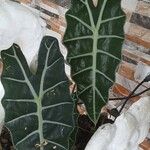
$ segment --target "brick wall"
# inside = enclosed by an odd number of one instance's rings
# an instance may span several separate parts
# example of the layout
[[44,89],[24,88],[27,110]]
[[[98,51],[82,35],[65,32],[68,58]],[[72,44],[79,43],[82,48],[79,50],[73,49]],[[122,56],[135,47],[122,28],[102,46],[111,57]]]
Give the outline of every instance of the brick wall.
[[70,0],[17,0],[21,3],[26,5],[27,6],[34,8],[34,12],[35,11],[45,20],[47,24],[47,28],[58,33],[59,33],[62,37],[65,31],[66,23],[65,18],[65,14],[68,9],[70,4]]
[[[118,71],[116,73],[116,83],[113,88],[113,94],[111,95],[118,97],[123,96],[127,96],[130,91],[143,79],[148,72],[150,72],[150,1],[146,0],[122,0],[122,6],[127,15],[127,18],[126,23],[124,28],[125,30],[125,39],[124,44],[122,50],[122,62],[120,63]],[[144,142],[140,145],[142,150],[150,150],[150,135],[148,135]],[[136,93],[140,92],[150,86],[149,82],[145,84],[139,88]],[[141,97],[137,97],[131,100],[127,106],[127,107],[135,101],[139,99]],[[146,96],[146,95],[150,96],[150,92],[148,92],[140,96]]]
[[[122,50],[122,62],[119,67],[118,71],[116,74],[116,83],[122,86],[123,90],[119,88],[120,89],[117,93],[119,92],[121,95],[125,95],[128,93],[124,93],[124,90],[131,91],[138,83],[138,82],[142,80],[148,71],[150,72],[150,21],[150,3],[145,1],[132,0],[123,0],[122,2],[122,6],[127,15],[127,20],[125,26],[125,41]],[[145,89],[145,87],[149,87],[149,84],[144,84],[144,86],[142,86],[138,92]],[[141,73],[141,67],[139,66],[142,66],[144,70]],[[150,95],[150,92],[145,94]]]
[[[111,90],[111,96],[115,97],[126,96],[134,88],[143,77],[146,73],[150,71],[150,0],[122,0],[122,6],[127,15],[127,18],[125,26],[125,39],[124,44],[122,50],[122,62],[120,63],[118,71],[116,73],[116,83]],[[40,14],[42,18],[46,19],[48,29],[53,31],[57,33],[56,36],[63,36],[65,29],[66,25],[65,18],[65,13],[69,7],[71,1],[67,0],[31,0],[18,0],[22,3],[35,8],[35,11]],[[150,137],[147,137],[145,141],[141,145],[141,149],[146,150],[150,150]],[[137,92],[143,90],[150,85],[144,84]],[[141,97],[136,97],[129,102],[128,106]],[[150,92],[146,93],[141,96],[149,95],[150,97]],[[120,101],[116,103],[121,103]]]

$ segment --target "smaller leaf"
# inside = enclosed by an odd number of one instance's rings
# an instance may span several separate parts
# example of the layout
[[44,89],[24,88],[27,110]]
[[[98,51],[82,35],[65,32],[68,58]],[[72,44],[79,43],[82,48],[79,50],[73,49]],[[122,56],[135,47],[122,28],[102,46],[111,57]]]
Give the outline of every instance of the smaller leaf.
[[56,146],[58,150],[68,150],[68,138],[72,130],[73,124],[73,116],[72,118],[73,104],[69,90],[69,82],[64,69],[64,59],[60,51],[57,39],[47,36],[42,39],[39,51],[38,60],[37,72],[34,74],[31,73],[26,61],[20,49],[17,45],[13,45],[10,49],[2,51],[1,54],[3,60],[4,66],[2,77],[2,82],[5,90],[5,94],[2,101],[3,106],[5,109],[5,117],[6,127],[10,130],[13,140],[13,144],[16,150],[36,150],[38,147],[38,150],[53,150]]

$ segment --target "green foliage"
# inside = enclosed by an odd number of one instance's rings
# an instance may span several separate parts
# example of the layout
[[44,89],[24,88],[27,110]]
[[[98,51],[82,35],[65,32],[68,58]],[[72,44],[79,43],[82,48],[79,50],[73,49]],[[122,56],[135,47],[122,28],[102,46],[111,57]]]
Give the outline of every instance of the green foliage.
[[2,51],[1,55],[3,60],[4,66],[2,77],[2,82],[4,86],[5,91],[5,95],[2,101],[2,103],[5,109],[6,115],[5,119],[7,128],[9,129],[12,135],[14,147],[19,150],[53,150],[51,149],[63,150],[68,149],[68,142],[69,136],[73,126],[73,104],[72,100],[70,96],[69,87],[69,82],[64,70],[64,59],[59,49],[58,42],[55,38],[51,37],[44,37],[41,43],[38,58],[38,64],[37,71],[35,75],[32,74],[22,53],[20,49],[17,45],[13,45],[9,50]]
[[121,49],[124,38],[123,26],[125,21],[125,16],[120,6],[121,0],[99,0],[96,8],[91,0],[72,0],[72,4],[70,10],[66,14],[67,25],[67,29],[64,38],[64,43],[68,50],[68,60],[70,63],[72,70],[72,74],[73,80],[77,83],[78,89],[78,97],[85,103],[90,119],[96,124],[97,120],[98,120],[101,108],[107,103],[109,89],[113,84],[115,80],[115,72],[116,68],[120,61],[121,57]]

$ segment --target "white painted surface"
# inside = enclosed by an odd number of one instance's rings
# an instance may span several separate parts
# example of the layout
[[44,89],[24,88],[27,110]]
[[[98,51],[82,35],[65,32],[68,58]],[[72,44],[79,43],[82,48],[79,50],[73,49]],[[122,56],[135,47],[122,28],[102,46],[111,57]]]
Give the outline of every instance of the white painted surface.
[[[3,126],[5,113],[1,103],[0,101],[0,134]],[[0,80],[0,100],[3,98],[4,94],[4,89]]]
[[93,4],[96,8],[98,4],[98,0],[92,0],[93,2]]
[[130,28],[130,23],[129,22],[125,22],[124,28],[124,32],[127,34]]
[[28,63],[29,66],[31,62],[31,61],[38,51],[41,40],[44,34],[44,32],[46,25],[44,21],[38,16],[33,13],[32,11],[25,7],[17,3],[5,0],[7,1],[0,4],[0,50],[8,49],[8,48],[12,46],[13,43],[15,43],[19,45]]
[[[141,82],[149,73],[150,75],[150,66],[140,61],[139,63],[138,61],[138,65],[136,67],[134,76],[135,80]],[[150,86],[150,81],[149,84]]]
[[[119,85],[123,85],[123,88],[124,86],[127,90],[131,91],[130,90],[135,88],[138,84],[139,83],[137,83],[132,80],[126,78],[118,73],[116,73],[116,83],[121,84]],[[135,94],[136,94],[146,89],[145,88],[144,86],[140,86],[135,92]]]
[[126,13],[126,10],[132,12],[134,12],[136,8],[138,1],[139,0],[122,0],[121,3],[122,8],[125,10]]
[[127,111],[127,112],[121,114],[116,120],[114,124],[107,124],[100,127],[98,129],[92,137],[86,147],[85,150],[139,150],[139,146],[138,145],[144,140],[147,135],[149,131],[150,123],[150,97],[146,97],[142,98],[131,106]]

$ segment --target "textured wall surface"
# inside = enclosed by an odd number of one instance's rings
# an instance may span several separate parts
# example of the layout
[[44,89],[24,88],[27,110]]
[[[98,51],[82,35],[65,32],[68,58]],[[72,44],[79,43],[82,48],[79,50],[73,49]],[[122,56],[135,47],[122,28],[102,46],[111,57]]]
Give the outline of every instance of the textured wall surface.
[[[148,0],[122,0],[122,6],[127,14],[127,20],[125,26],[125,32],[126,38],[123,46],[122,53],[122,61],[116,74],[116,86],[114,86],[113,92],[114,92],[116,96],[123,95],[127,95],[145,76],[149,71],[150,73],[150,1]],[[149,150],[150,148],[150,136],[148,135],[147,139],[141,144],[141,148],[145,150]],[[140,92],[148,87],[150,87],[150,83],[148,83],[141,86],[141,88],[136,92]],[[150,92],[148,92],[140,96],[149,95],[150,97]],[[140,99],[138,98],[140,97],[136,97],[133,101]]]
[[[146,71],[148,67],[149,71],[150,71],[150,20],[150,4],[149,2],[133,0],[134,1],[127,0],[123,0],[122,2],[122,6],[127,14],[127,20],[125,26],[125,32],[126,38],[123,46],[122,53],[122,60],[123,60],[116,75],[116,82],[121,85],[127,90],[129,91],[133,89],[137,83],[143,79],[142,75],[146,75],[147,71]],[[150,85],[146,84],[139,90],[143,90],[146,89],[144,88],[149,86]],[[143,72],[140,68],[141,64],[144,70]]]
[[[127,18],[125,26],[125,41],[122,50],[122,61],[116,74],[116,83],[113,87],[111,91],[111,96],[115,97],[125,96],[143,79],[144,75],[150,71],[150,0],[122,0],[122,6],[127,15]],[[66,25],[65,18],[65,13],[70,5],[70,0],[18,0],[27,6],[33,7],[34,9],[42,18],[46,20],[48,29],[54,31],[54,34],[60,38],[64,35]],[[146,150],[150,150],[150,136],[141,144],[141,149]],[[141,91],[150,86],[149,84],[144,84],[137,92]],[[130,101],[129,106],[133,102],[139,99],[141,97],[136,97]],[[148,92],[141,96],[147,95],[150,96],[150,92]]]

